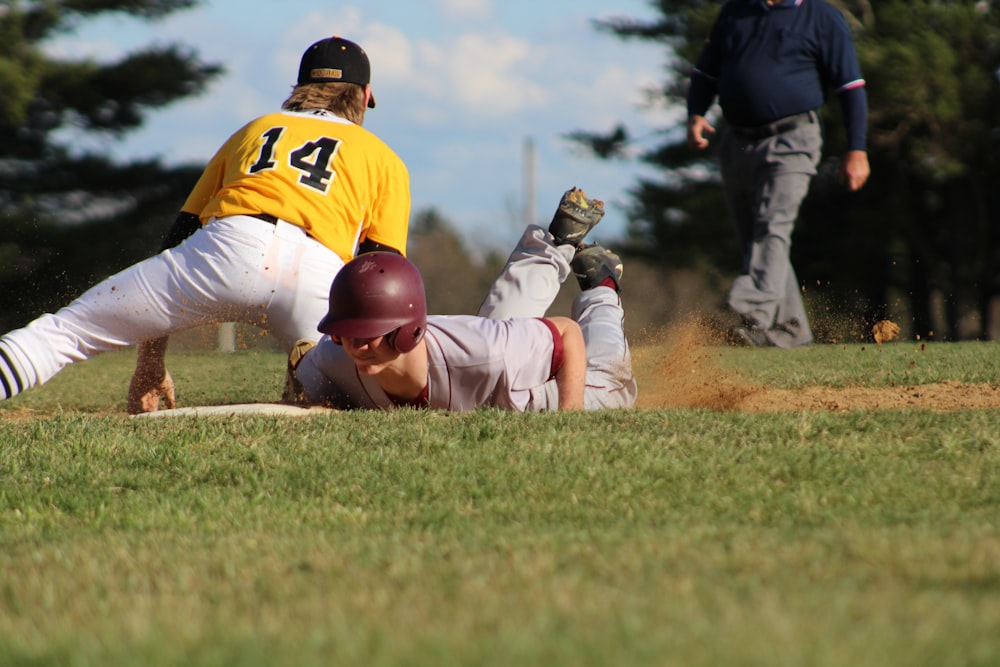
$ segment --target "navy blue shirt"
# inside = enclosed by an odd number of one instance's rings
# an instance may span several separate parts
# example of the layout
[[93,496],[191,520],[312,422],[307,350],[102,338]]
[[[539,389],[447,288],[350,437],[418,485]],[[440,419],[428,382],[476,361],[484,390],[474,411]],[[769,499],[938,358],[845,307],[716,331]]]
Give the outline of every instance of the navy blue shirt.
[[864,84],[849,26],[840,11],[822,0],[785,0],[770,6],[763,0],[729,0],[722,8],[694,69],[688,99],[688,115],[704,115],[717,94],[725,120],[734,126],[758,126],[789,116],[820,108],[828,88],[842,94],[850,149],[865,150],[866,116]]

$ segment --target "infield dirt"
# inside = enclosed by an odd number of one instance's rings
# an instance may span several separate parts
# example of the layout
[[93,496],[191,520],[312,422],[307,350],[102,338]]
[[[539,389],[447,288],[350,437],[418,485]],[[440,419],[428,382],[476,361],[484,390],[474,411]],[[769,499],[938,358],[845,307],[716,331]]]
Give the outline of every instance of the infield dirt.
[[786,390],[757,385],[745,380],[735,371],[720,367],[717,361],[721,343],[705,328],[695,323],[684,323],[657,342],[638,345],[633,348],[633,367],[639,386],[638,408],[685,407],[750,412],[807,411],[846,411],[865,409],[919,408],[941,410],[1000,408],[1000,387],[951,381],[913,386],[836,388],[817,386]]

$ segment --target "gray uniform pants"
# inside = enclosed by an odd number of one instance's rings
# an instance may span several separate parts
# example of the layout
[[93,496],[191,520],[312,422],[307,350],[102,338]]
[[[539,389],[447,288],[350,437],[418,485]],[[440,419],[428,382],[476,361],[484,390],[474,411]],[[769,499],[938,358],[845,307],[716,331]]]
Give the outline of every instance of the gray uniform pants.
[[797,277],[790,261],[791,237],[801,204],[807,193],[821,156],[822,138],[819,124],[814,122],[780,134],[758,140],[746,139],[727,129],[720,143],[720,165],[726,199],[735,227],[742,254],[742,273],[735,279],[728,296],[728,305],[735,312],[764,331],[771,345],[786,348],[810,344],[813,340]]
[[[571,317],[580,325],[586,345],[587,359],[586,386],[584,396],[585,410],[632,407],[637,397],[637,385],[632,373],[630,351],[623,327],[624,313],[620,299],[616,291],[605,286],[582,291],[574,300],[571,309]],[[536,225],[528,225],[503,270],[491,287],[479,311],[478,316],[494,319],[529,317],[544,317],[566,279],[572,274],[571,263],[575,250],[571,245],[555,245],[551,233]],[[554,381],[544,386],[544,396],[539,397],[539,405],[529,406],[529,410],[538,409],[554,410],[558,404],[558,391]]]

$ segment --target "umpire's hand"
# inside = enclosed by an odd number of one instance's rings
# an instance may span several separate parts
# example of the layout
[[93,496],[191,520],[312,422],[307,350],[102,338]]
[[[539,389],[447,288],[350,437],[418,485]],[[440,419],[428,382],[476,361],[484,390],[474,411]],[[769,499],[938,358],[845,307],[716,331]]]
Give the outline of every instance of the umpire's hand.
[[689,117],[687,125],[687,143],[690,149],[701,150],[706,149],[709,144],[708,134],[713,134],[717,131],[708,121],[705,117],[698,115],[693,115]]
[[866,151],[856,150],[846,151],[844,158],[841,162],[838,176],[840,180],[850,192],[855,192],[861,188],[866,182],[870,174],[870,167]]

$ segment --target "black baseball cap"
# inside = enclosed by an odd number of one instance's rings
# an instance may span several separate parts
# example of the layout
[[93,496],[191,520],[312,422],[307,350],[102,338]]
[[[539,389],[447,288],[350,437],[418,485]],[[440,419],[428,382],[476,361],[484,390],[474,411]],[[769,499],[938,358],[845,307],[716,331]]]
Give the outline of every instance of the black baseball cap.
[[[353,83],[363,86],[370,83],[370,64],[366,53],[358,44],[338,36],[333,36],[312,44],[304,53],[301,60],[298,77],[298,85],[328,82],[344,82]],[[375,100],[373,95],[369,98],[368,108],[375,108]]]

